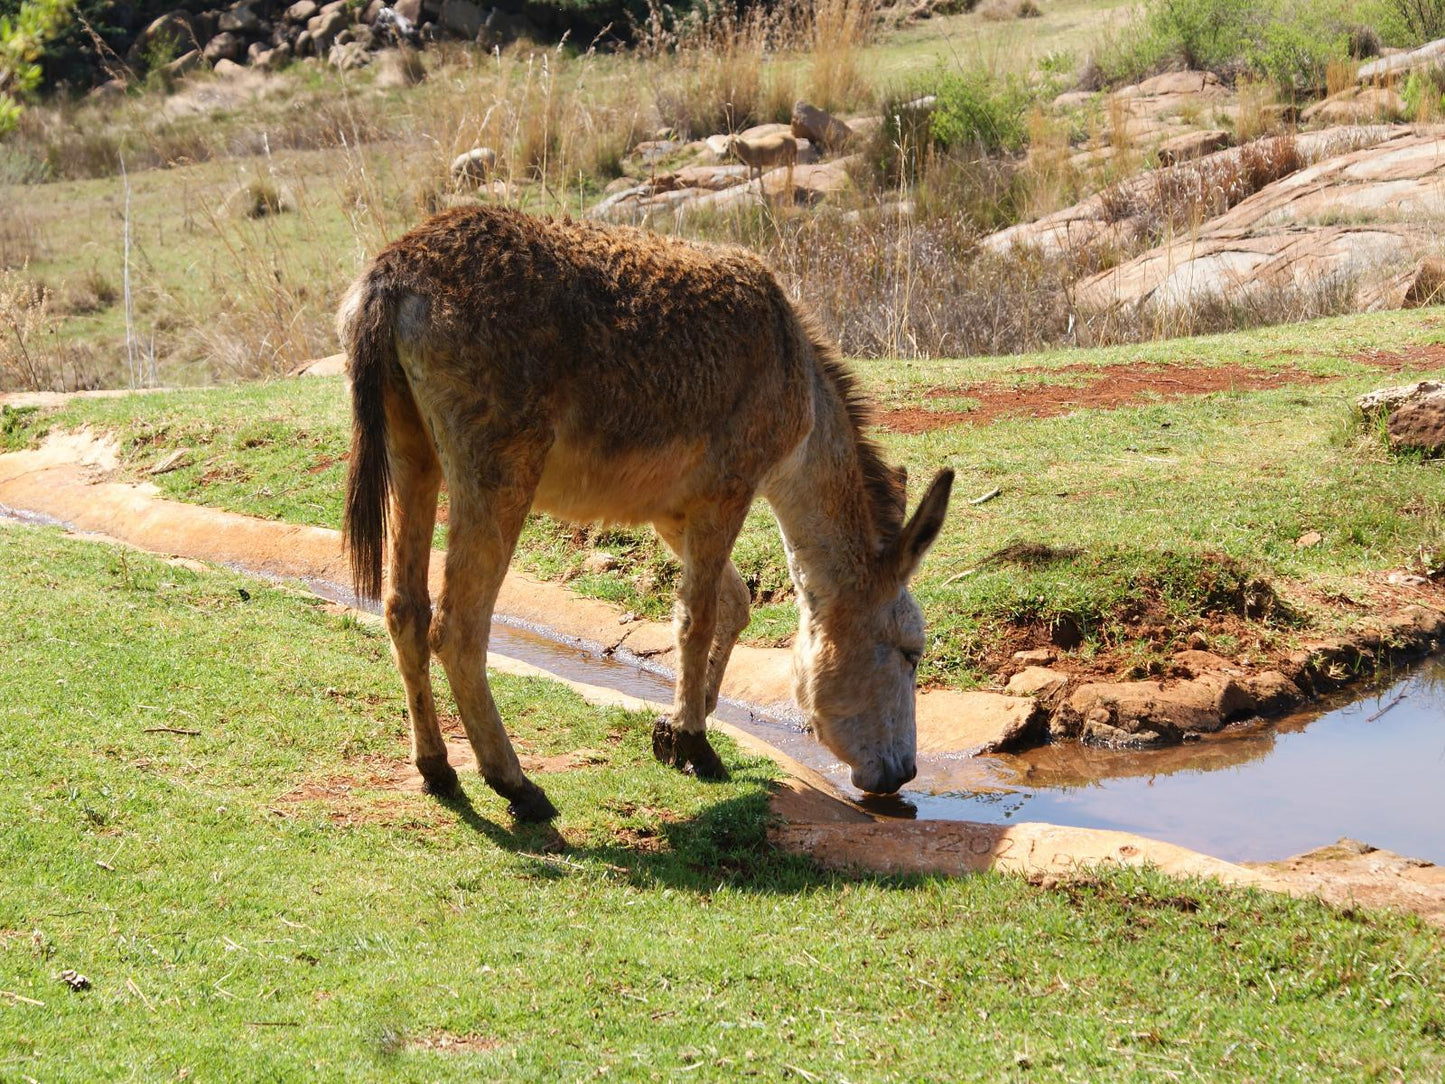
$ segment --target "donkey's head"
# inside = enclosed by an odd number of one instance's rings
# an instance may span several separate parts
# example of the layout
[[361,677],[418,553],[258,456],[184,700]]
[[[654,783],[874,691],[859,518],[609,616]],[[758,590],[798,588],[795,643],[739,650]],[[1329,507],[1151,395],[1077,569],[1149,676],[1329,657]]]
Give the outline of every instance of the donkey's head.
[[936,477],[915,512],[898,534],[876,557],[873,567],[855,591],[839,590],[828,599],[802,600],[802,617],[794,651],[795,694],[819,741],[851,766],[853,784],[868,793],[892,794],[916,775],[915,697],[917,668],[925,646],[922,610],[908,590],[908,583],[943,526],[954,474],[946,469]]

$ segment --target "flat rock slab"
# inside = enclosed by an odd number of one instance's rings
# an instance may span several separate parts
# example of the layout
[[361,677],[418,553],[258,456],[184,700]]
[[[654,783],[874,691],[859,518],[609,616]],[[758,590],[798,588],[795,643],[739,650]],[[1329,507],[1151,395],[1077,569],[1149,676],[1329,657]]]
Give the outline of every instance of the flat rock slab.
[[919,699],[917,715],[917,745],[919,753],[974,755],[982,753],[1011,751],[1042,737],[1046,723],[1046,714],[1035,698],[984,692],[963,692],[943,690],[931,692]]
[[1230,884],[1269,887],[1268,875],[1171,844],[1123,832],[1028,823],[1007,826],[955,821],[876,821],[872,823],[788,823],[771,832],[773,840],[786,850],[807,855],[825,867],[839,870],[860,869],[886,874],[959,875],[993,870],[1026,874],[1074,874],[1097,866],[1136,867],[1148,865],[1174,876],[1205,876]]
[[1338,906],[1388,907],[1413,913],[1437,927],[1445,927],[1445,868],[1351,840],[1343,841],[1277,862],[1246,864],[1249,868],[1266,876],[1274,885],[1297,894],[1311,894]]

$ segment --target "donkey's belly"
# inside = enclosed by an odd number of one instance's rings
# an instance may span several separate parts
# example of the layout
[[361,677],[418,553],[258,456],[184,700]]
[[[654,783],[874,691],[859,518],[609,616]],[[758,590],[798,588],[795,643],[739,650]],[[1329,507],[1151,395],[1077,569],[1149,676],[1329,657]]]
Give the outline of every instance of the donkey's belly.
[[703,441],[674,443],[655,448],[609,452],[592,445],[557,442],[550,451],[534,499],[534,508],[573,522],[602,521],[624,523],[651,522],[680,513],[694,494],[699,467],[703,457]]

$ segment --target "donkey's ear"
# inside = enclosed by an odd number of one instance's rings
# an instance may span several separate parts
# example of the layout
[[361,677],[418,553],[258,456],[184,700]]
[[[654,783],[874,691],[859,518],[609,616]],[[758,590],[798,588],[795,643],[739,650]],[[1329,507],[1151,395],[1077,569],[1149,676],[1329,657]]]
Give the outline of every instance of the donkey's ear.
[[934,479],[913,515],[883,556],[884,580],[891,585],[902,586],[910,580],[926,552],[936,540],[944,524],[954,478],[953,469],[943,469]]

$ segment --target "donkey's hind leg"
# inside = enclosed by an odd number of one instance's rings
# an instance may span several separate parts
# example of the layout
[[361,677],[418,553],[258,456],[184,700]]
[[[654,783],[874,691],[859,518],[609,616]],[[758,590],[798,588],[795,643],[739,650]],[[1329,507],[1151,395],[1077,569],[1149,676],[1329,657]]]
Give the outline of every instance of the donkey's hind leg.
[[389,564],[389,583],[384,609],[396,664],[404,682],[412,734],[412,759],[422,776],[426,792],[449,796],[458,793],[458,776],[448,762],[445,745],[438,722],[431,683],[428,635],[431,618],[428,572],[441,476],[440,466],[426,429],[410,398],[388,395],[386,400],[388,445],[393,483],[392,512],[392,545]]
[[[725,651],[716,648],[726,569],[730,567],[729,555],[750,504],[751,494],[721,500],[687,517],[682,526],[681,549],[684,567],[675,614],[678,660],[674,705],[671,719],[659,719],[654,731],[654,754],[663,762],[684,770],[690,767],[700,779],[726,779],[728,772],[706,738],[706,718],[714,704],[723,669],[740,627],[724,632]],[[727,586],[729,618],[725,625],[737,623],[735,588]]]
[[509,810],[520,820],[543,821],[558,813],[543,791],[525,776],[505,730],[490,689],[486,669],[486,657],[494,605],[529,507],[540,471],[541,455],[511,454],[497,448],[487,458],[508,463],[527,475],[498,488],[485,488],[463,473],[450,488],[451,504],[444,582],[431,628],[430,644],[445,667],[464,725],[485,782],[509,802]]

